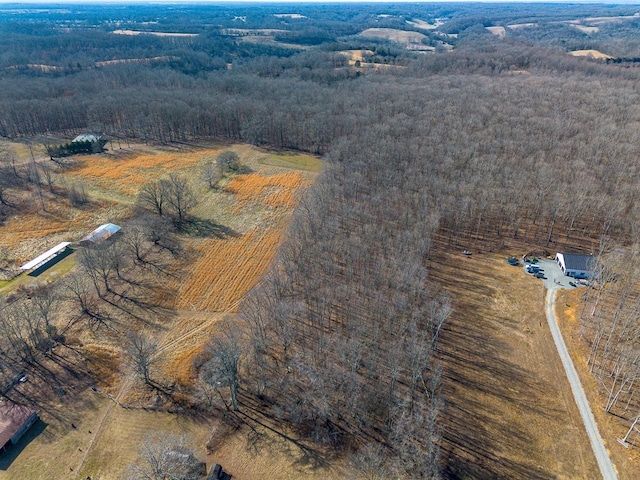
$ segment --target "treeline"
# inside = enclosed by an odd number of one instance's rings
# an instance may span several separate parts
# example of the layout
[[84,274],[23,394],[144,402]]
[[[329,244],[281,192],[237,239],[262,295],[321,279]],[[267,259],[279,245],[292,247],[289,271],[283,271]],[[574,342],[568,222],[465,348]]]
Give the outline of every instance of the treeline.
[[373,128],[358,139],[347,137],[331,152],[331,165],[299,208],[287,241],[270,273],[244,303],[241,314],[250,338],[246,361],[247,388],[262,401],[263,407],[271,416],[292,425],[298,432],[321,443],[355,450],[354,461],[361,469],[377,465],[378,475],[418,478],[438,478],[438,416],[442,401],[439,392],[440,370],[434,358],[438,335],[451,310],[449,298],[430,282],[423,261],[431,246],[431,238],[439,223],[438,208],[429,188],[429,171],[412,155],[411,148],[401,140],[393,140],[383,129]]
[[585,340],[588,347],[587,361],[591,372],[597,380],[602,394],[602,407],[607,412],[625,419],[631,424],[639,415],[640,409],[637,382],[640,378],[640,292],[637,287],[640,276],[637,265],[639,251],[636,243],[626,248],[620,247],[605,237],[601,246],[601,255],[595,268],[596,279],[583,295],[584,307],[579,314],[581,325],[581,337]]

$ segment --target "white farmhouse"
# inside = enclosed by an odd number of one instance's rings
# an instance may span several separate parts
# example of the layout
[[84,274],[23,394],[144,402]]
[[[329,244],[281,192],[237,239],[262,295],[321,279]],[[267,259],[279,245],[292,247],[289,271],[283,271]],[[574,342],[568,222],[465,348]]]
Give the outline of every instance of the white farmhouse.
[[589,255],[569,253],[562,253],[558,252],[554,258],[563,272],[567,276],[579,279],[585,279],[590,277],[593,273],[593,263],[594,259],[593,255]]

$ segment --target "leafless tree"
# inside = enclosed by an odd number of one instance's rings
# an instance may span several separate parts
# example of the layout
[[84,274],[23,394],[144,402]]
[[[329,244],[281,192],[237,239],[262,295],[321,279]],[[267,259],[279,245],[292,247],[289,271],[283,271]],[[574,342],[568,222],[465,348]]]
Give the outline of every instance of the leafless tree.
[[151,378],[152,368],[157,364],[160,359],[158,355],[158,347],[157,342],[148,335],[140,332],[132,332],[127,335],[127,343],[125,349],[125,360],[129,368],[142,379],[146,385],[153,387],[157,385]]
[[243,353],[243,340],[237,326],[232,325],[228,320],[221,324],[220,330],[210,342],[208,346],[208,352],[211,356],[210,360],[203,365],[201,369],[201,379],[212,387],[218,389],[229,388],[230,404],[231,408],[235,411],[239,410],[238,391],[240,384],[240,363]]
[[210,189],[216,188],[222,177],[221,170],[213,161],[209,161],[204,165],[203,172],[203,177]]
[[187,445],[186,436],[180,436],[167,432],[154,432],[146,436],[140,449],[139,458],[137,462],[129,466],[126,478],[132,480],[201,480],[206,474],[206,464],[198,460],[191,449]]
[[185,177],[172,173],[166,181],[166,203],[177,226],[179,229],[185,222],[189,212],[197,203],[197,198],[192,189],[188,181]]
[[167,202],[168,184],[165,180],[156,180],[144,184],[141,188],[137,198],[138,205],[145,209],[155,213],[160,216],[163,216],[165,212],[165,206]]
[[216,162],[220,170],[220,174],[224,175],[229,172],[236,172],[240,169],[239,156],[234,152],[230,150],[226,150],[220,154],[217,158]]

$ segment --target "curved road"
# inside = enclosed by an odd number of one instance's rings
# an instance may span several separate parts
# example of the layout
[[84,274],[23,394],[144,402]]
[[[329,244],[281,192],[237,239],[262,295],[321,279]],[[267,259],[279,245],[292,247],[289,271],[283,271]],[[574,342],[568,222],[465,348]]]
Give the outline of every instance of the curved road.
[[562,287],[555,283],[551,285],[547,282],[545,282],[548,289],[546,299],[545,309],[549,327],[572,390],[574,398],[578,407],[586,429],[595,456],[604,480],[617,480],[617,473],[603,442],[589,404],[583,389],[581,385],[579,377],[567,349],[556,320],[554,310],[554,305],[555,293]]

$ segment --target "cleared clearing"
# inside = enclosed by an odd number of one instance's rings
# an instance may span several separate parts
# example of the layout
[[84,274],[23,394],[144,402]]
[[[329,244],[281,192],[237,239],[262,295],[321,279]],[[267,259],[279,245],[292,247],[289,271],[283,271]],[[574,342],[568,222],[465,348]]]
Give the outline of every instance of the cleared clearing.
[[203,310],[218,312],[235,312],[241,299],[258,281],[268,267],[280,244],[283,232],[282,228],[277,227],[266,230],[257,229],[245,234],[241,237],[221,240],[217,239],[206,242],[199,248],[200,256],[196,264],[191,268],[188,277],[179,289],[177,307],[182,309]]
[[599,27],[593,26],[584,26],[586,25],[572,23],[571,26],[572,27],[586,34],[591,34],[598,33],[599,31]]
[[407,24],[419,29],[426,30],[433,30],[444,24],[444,22],[438,19],[432,24],[423,20],[418,19],[406,20]]
[[168,32],[146,31],[141,31],[122,29],[112,31],[112,33],[118,35],[127,35],[131,36],[142,35],[150,35],[164,37],[195,37],[199,34],[187,33],[174,33]]
[[501,26],[492,26],[490,27],[485,27],[487,31],[500,38],[504,38],[506,34],[506,32],[505,27]]
[[582,57],[588,57],[596,59],[610,59],[615,58],[597,50],[579,50],[570,52],[571,56]]
[[359,35],[366,38],[382,39],[405,44],[410,44],[421,43],[423,39],[429,38],[422,33],[388,28],[370,28],[361,32]]

